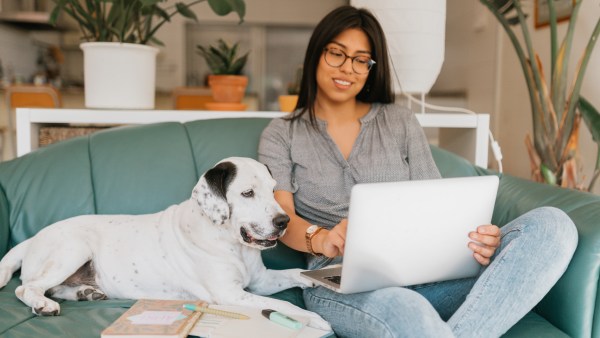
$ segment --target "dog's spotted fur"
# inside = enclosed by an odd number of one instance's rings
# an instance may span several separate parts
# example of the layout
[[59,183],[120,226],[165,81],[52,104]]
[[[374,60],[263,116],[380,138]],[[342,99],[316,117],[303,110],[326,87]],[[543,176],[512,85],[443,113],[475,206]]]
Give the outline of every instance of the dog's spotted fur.
[[142,215],[88,215],[71,218],[46,227],[36,235],[13,248],[0,262],[0,288],[5,285],[20,266],[22,284],[15,291],[18,298],[31,307],[33,312],[40,315],[59,315],[60,305],[46,296],[74,300],[99,300],[109,298],[141,299],[146,298],[201,300],[219,304],[242,305],[259,308],[270,308],[290,314],[299,314],[309,317],[311,326],[329,329],[329,324],[316,314],[302,309],[287,302],[261,296],[271,294],[294,286],[305,287],[312,284],[300,276],[300,269],[280,270],[267,270],[262,261],[260,250],[276,245],[276,239],[284,234],[289,218],[273,198],[275,182],[264,165],[248,158],[227,158],[205,173],[194,188],[190,199],[156,214]]

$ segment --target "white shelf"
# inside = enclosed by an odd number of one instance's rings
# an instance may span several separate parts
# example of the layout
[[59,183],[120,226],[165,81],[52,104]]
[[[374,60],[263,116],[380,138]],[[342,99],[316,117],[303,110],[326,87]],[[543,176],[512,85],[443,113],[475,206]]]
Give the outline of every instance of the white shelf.
[[[93,124],[106,125],[143,124],[163,122],[183,122],[206,119],[268,117],[273,118],[283,116],[287,113],[275,112],[246,111],[242,112],[203,111],[159,110],[104,110],[82,109],[44,109],[18,108],[16,113],[17,117],[17,156],[22,156],[36,149],[39,142],[39,128],[44,125],[51,124]],[[474,115],[464,114],[438,113],[416,114],[417,119],[424,128],[440,128],[440,146],[456,153],[466,158],[480,167],[487,168],[488,153],[489,114],[478,114]]]

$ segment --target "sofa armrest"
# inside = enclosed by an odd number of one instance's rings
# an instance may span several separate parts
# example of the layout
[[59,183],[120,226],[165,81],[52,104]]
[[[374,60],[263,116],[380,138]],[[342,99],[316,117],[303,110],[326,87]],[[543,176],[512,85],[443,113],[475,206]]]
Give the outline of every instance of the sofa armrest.
[[582,192],[541,184],[503,174],[501,180],[493,217],[493,223],[501,226],[532,209],[543,206],[553,206],[565,211],[575,223],[579,236],[579,243],[573,258],[566,272],[546,296],[536,307],[534,311],[549,321],[558,328],[573,337],[589,337],[599,329],[596,309],[598,302],[598,283],[600,268],[600,214],[600,196]]

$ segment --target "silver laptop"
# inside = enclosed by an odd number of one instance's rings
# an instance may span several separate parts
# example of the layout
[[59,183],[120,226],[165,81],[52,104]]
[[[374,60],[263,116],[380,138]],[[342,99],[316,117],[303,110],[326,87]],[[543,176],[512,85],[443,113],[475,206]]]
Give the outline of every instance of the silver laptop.
[[467,234],[481,224],[490,224],[499,182],[498,176],[476,176],[469,177],[383,183],[357,184],[352,188],[343,265],[338,265],[301,273],[316,283],[341,293],[352,293],[368,291],[391,286],[407,286],[476,276],[481,268],[467,245],[470,241]]

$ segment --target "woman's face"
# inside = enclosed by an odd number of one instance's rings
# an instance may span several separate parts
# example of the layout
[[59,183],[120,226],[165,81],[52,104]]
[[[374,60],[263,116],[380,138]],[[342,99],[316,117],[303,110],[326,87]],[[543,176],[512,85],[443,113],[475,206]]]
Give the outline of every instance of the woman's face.
[[317,100],[325,100],[335,103],[343,103],[355,99],[364,86],[368,77],[369,73],[357,73],[354,69],[360,69],[359,62],[371,58],[371,49],[367,35],[362,30],[356,29],[347,29],[334,38],[331,42],[326,45],[326,48],[337,55],[339,60],[341,60],[340,52],[350,57],[360,56],[361,59],[354,61],[355,64],[353,69],[353,61],[348,57],[340,67],[331,66],[327,61],[331,61],[335,57],[329,56],[326,62],[325,56],[327,52],[322,53],[316,72],[317,86]]

